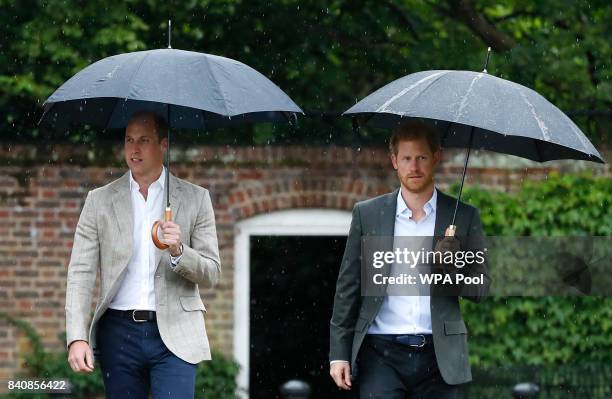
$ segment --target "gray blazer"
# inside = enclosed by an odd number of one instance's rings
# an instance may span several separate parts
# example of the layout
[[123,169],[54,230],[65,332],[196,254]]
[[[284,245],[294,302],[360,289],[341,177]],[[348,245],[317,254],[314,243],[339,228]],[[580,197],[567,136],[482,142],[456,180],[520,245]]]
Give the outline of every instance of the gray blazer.
[[[330,360],[346,360],[350,362],[354,377],[359,373],[355,368],[359,350],[369,327],[376,317],[384,299],[384,289],[379,296],[361,296],[361,248],[363,236],[393,236],[398,190],[391,193],[358,203],[354,206],[350,230],[337,282],[332,318],[330,324]],[[471,381],[467,341],[467,330],[461,314],[457,296],[438,296],[432,295],[430,303],[434,346],[437,362],[443,379],[449,384],[459,384]],[[465,240],[467,235],[482,237],[482,229],[478,209],[460,202],[456,220],[457,229],[456,234],[463,250],[477,248],[465,248],[474,245],[475,240]],[[439,237],[444,236],[445,229],[450,224],[456,200],[438,190],[434,236]],[[488,292],[490,281],[486,263],[478,267],[471,265],[467,275],[485,274],[485,284],[467,298],[478,303]]]
[[[211,358],[210,349],[205,327],[204,316],[206,310],[200,297],[199,286],[211,286],[217,283],[220,277],[220,263],[214,215],[210,197],[207,190],[170,175],[171,203],[174,221],[180,226],[183,245],[183,255],[178,265],[172,270],[168,252],[156,249],[155,296],[158,326],[162,340],[171,352],[187,362],[194,364]],[[67,274],[66,307],[66,328],[68,345],[75,340],[86,340],[95,352],[96,348],[96,325],[119,288],[132,253],[133,220],[129,184],[129,173],[119,179],[88,193],[76,230],[72,252]],[[96,274],[100,271],[100,288],[95,311],[92,318],[90,311],[94,293]]]

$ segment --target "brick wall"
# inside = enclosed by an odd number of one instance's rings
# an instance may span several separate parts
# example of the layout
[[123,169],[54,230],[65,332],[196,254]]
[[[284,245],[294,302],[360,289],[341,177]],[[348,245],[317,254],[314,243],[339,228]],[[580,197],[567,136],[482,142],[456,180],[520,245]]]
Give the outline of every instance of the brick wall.
[[[64,305],[66,272],[74,231],[87,191],[111,182],[125,172],[120,147],[90,146],[72,146],[42,147],[4,144],[0,151],[0,312],[17,316],[31,324],[40,334],[47,349],[56,350],[65,344],[57,338],[64,330]],[[214,290],[202,290],[202,297],[207,306],[207,328],[213,348],[232,354],[233,292],[233,238],[235,222],[262,213],[295,208],[324,208],[350,210],[356,201],[390,191],[398,184],[384,150],[377,148],[305,147],[198,147],[174,149],[172,173],[210,190],[216,215],[223,274],[222,282]],[[507,157],[474,153],[471,158],[466,184],[476,184],[493,189],[510,191],[528,179],[544,179],[552,169],[567,169],[567,163],[547,163],[543,165]],[[12,376],[22,367],[20,354],[28,350],[28,343],[24,336],[4,321],[0,321],[0,379]],[[437,182],[443,189],[457,181],[463,166],[464,153],[449,151],[439,168]],[[610,168],[572,161],[572,169],[593,168],[595,173],[610,175]],[[494,167],[504,162],[504,168]]]

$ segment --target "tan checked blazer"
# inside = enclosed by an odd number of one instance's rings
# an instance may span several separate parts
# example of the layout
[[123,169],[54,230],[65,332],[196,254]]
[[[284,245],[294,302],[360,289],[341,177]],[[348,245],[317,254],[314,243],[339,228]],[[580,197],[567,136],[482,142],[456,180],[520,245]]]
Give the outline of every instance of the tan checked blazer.
[[[220,279],[220,263],[214,215],[210,197],[207,190],[170,175],[171,204],[174,222],[180,226],[183,245],[183,254],[178,265],[172,270],[168,251],[156,250],[155,296],[158,326],[163,343],[178,357],[192,364],[211,359],[210,349],[204,321],[205,308],[199,293],[199,286],[211,287]],[[129,185],[129,173],[105,186],[89,192],[77,225],[72,252],[67,274],[66,309],[67,345],[76,340],[86,340],[96,352],[96,324],[117,292],[132,254],[133,221]],[[90,312],[97,271],[100,272],[100,294],[93,317]]]

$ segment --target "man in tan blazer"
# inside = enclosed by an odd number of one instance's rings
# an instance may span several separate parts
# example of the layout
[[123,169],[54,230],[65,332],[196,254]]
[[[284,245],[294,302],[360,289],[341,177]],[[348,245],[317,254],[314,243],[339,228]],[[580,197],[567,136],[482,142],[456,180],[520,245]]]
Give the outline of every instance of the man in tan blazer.
[[[208,190],[171,176],[169,182],[174,221],[161,223],[162,241],[170,247],[161,251],[153,245],[150,234],[152,223],[162,218],[164,206],[165,170],[163,162],[168,142],[164,137],[167,127],[165,120],[155,114],[140,112],[132,117],[126,129],[124,151],[129,171],[117,180],[88,193],[76,230],[67,276],[66,313],[67,342],[69,349],[68,361],[74,372],[92,372],[94,367],[93,354],[99,355],[107,398],[147,398],[151,390],[154,397],[186,398],[194,396],[196,364],[211,357],[204,321],[205,308],[199,293],[199,286],[214,286],[220,278],[220,264],[214,214]],[[100,292],[93,318],[90,313],[97,271],[100,271]]]

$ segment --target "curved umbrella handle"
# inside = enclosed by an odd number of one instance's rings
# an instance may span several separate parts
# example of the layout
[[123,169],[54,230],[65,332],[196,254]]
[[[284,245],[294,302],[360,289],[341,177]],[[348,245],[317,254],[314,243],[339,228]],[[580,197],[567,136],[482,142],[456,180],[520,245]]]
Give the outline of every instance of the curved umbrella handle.
[[445,232],[445,236],[455,237],[456,227],[458,226],[454,225],[449,225]]
[[[168,245],[161,242],[157,234],[159,226],[161,222],[160,220],[157,220],[153,225],[151,230],[151,234],[154,245],[158,248],[162,250],[169,248],[169,246]],[[164,217],[164,221],[171,221],[172,219],[172,211],[170,207],[167,207],[165,210]]]

